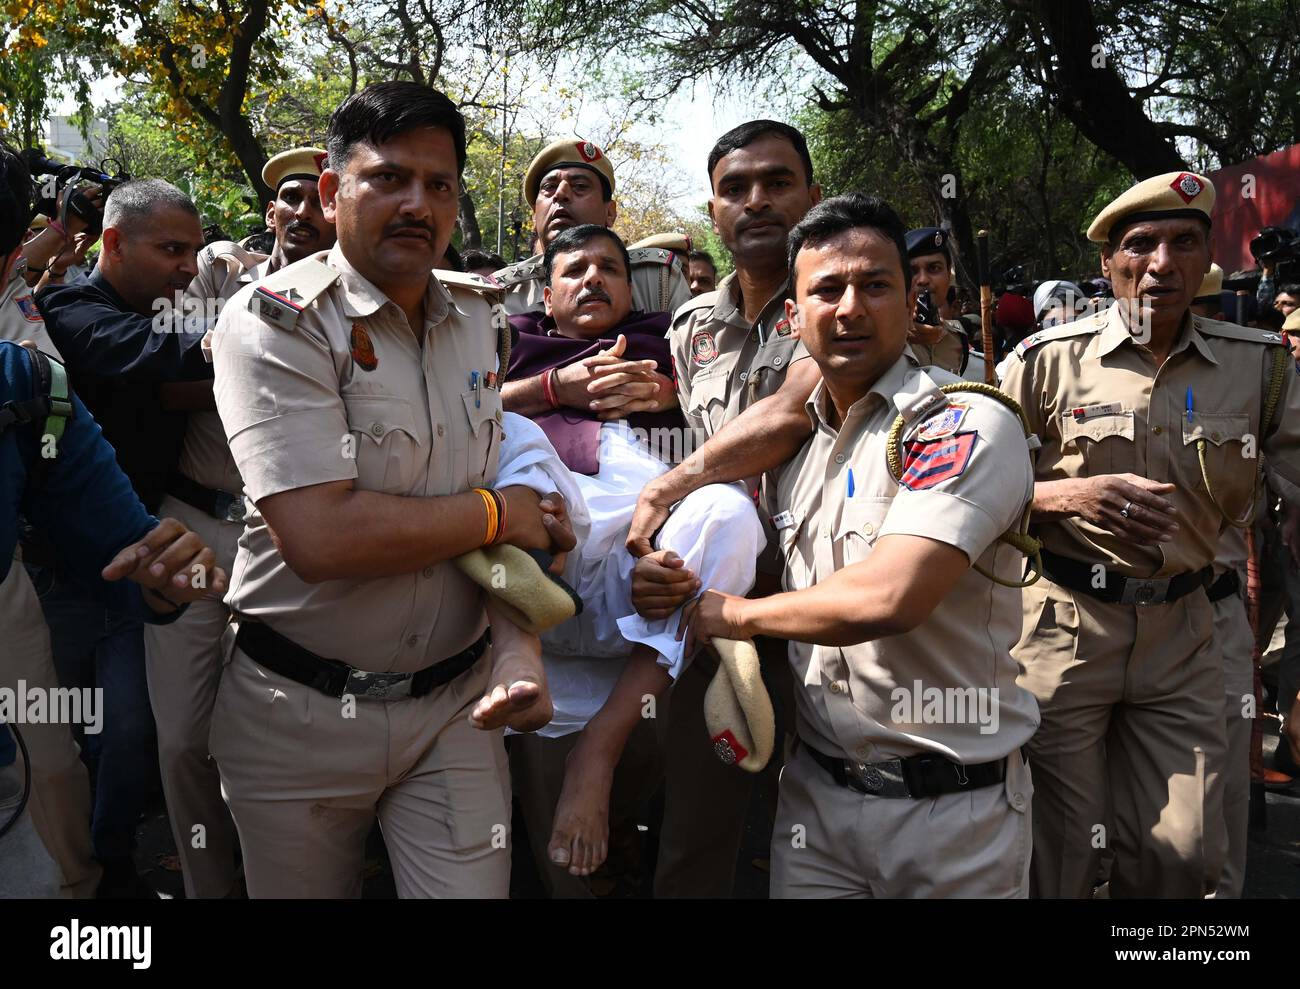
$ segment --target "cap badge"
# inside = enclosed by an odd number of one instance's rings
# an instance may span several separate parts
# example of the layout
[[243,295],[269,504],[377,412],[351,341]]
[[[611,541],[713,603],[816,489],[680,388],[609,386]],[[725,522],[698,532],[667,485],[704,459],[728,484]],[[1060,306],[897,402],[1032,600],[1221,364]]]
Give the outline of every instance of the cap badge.
[[1184,202],[1188,204],[1202,192],[1203,184],[1196,176],[1185,172],[1179,174],[1171,186]]
[[577,144],[577,149],[580,156],[584,162],[591,163],[599,160],[602,156],[601,150],[588,140]]
[[943,235],[941,231],[936,231],[934,238],[934,245],[938,247],[942,246],[943,242]]

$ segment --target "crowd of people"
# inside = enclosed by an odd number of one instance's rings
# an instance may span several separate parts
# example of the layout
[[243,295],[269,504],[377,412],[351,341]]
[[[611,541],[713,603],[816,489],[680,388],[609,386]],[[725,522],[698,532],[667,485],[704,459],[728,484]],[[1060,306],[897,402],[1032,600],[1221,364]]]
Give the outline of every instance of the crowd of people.
[[[617,235],[617,174],[602,149],[584,140],[556,139],[532,160],[521,190],[533,217],[535,254],[516,261],[452,246],[466,155],[464,119],[443,93],[409,82],[364,87],[335,110],[323,146],[283,149],[266,163],[266,234],[240,242],[206,237],[196,205],[161,179],[64,189],[47,216],[33,216],[32,181],[20,156],[0,148],[0,376],[0,697],[77,697],[103,717],[36,717],[30,704],[0,704],[0,890],[13,895],[156,897],[135,863],[137,826],[160,781],[188,897],[358,897],[376,821],[400,897],[504,897],[512,892],[512,844],[524,846],[547,896],[592,897],[650,882],[656,897],[729,897],[757,779],[766,777],[772,897],[1240,897],[1244,881],[1255,643],[1300,599],[1300,364],[1300,289],[1265,274],[1247,319],[1213,261],[1213,183],[1189,171],[1143,179],[1101,211],[1087,232],[1100,257],[1096,277],[1007,286],[994,304],[997,387],[986,383],[980,321],[958,286],[949,230],[908,226],[889,204],[863,191],[824,197],[803,134],[783,122],[756,119],[720,135],[706,159],[710,219],[734,271],[672,231],[629,245]],[[1273,783],[1300,771],[1300,624],[1268,694],[1283,722]],[[1245,610],[1246,531],[1254,529],[1269,592],[1255,630]],[[653,802],[658,845],[653,877],[642,877],[641,826]]]

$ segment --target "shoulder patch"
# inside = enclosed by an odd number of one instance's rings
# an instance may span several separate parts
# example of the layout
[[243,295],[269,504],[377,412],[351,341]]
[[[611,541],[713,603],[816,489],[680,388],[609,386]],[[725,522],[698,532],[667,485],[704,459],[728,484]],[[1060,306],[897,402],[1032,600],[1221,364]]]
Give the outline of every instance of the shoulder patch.
[[1286,342],[1282,335],[1275,332],[1202,317],[1194,317],[1194,326],[1201,333],[1212,336],[1261,344],[1282,345]]
[[293,330],[302,311],[340,277],[338,272],[315,258],[308,258],[273,273],[256,283],[248,301],[248,310],[282,329]]
[[30,294],[22,296],[16,297],[12,300],[19,310],[26,321],[33,322],[43,322],[43,317],[39,310],[33,296]]
[[917,441],[924,442],[945,438],[957,432],[971,408],[967,403],[952,403],[926,418],[922,423],[915,437]]
[[968,465],[978,439],[978,432],[971,431],[931,440],[914,439],[907,444],[900,485],[912,491],[926,490],[962,474]]
[[433,274],[438,281],[450,290],[466,290],[482,296],[492,303],[500,303],[504,294],[504,286],[494,278],[490,280],[477,274],[457,272],[434,268]]
[[493,277],[499,282],[504,289],[508,289],[522,282],[531,280],[540,276],[543,268],[541,256],[537,256],[506,267],[494,273]]

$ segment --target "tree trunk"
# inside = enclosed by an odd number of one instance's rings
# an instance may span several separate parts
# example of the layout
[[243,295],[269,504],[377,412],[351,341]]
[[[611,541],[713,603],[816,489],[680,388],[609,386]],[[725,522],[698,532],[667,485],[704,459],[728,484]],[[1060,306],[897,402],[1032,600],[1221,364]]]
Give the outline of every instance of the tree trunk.
[[482,233],[478,222],[474,203],[467,189],[462,185],[459,201],[458,222],[462,235],[461,250],[482,249]]
[[1090,0],[1031,0],[1031,12],[1044,29],[1051,48],[1038,54],[1049,95],[1055,98],[1058,108],[1090,141],[1124,165],[1138,179],[1189,167],[1174,146],[1161,136],[1139,101],[1135,100],[1103,47]]

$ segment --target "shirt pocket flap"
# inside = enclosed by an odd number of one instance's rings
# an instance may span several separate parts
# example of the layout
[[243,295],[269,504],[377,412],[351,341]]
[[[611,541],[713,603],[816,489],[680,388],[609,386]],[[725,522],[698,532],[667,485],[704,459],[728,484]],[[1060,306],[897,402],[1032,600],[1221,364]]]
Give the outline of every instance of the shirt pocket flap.
[[1077,440],[1081,437],[1097,442],[1110,437],[1120,437],[1130,441],[1134,439],[1135,431],[1133,411],[1128,410],[1079,420],[1067,412],[1061,419],[1061,439],[1063,448],[1073,442],[1077,445]]
[[384,396],[343,394],[349,430],[367,437],[375,443],[381,443],[391,430],[400,430],[417,442],[419,438],[411,404],[405,399]]
[[1240,413],[1210,413],[1194,412],[1190,422],[1185,416],[1183,423],[1183,441],[1186,446],[1203,439],[1216,446],[1221,446],[1230,441],[1242,442],[1250,430],[1250,415]]
[[789,364],[799,341],[793,335],[785,336],[779,336],[773,335],[761,348],[756,356],[752,366],[753,371],[769,368],[783,371]]
[[470,425],[475,435],[479,434],[485,422],[492,421],[502,425],[502,399],[499,391],[493,388],[483,387],[477,390],[470,390],[462,393],[462,397]]
[[874,543],[879,534],[891,503],[889,499],[847,498],[844,503],[835,537],[838,543],[853,534],[854,538],[858,538],[869,544]]

